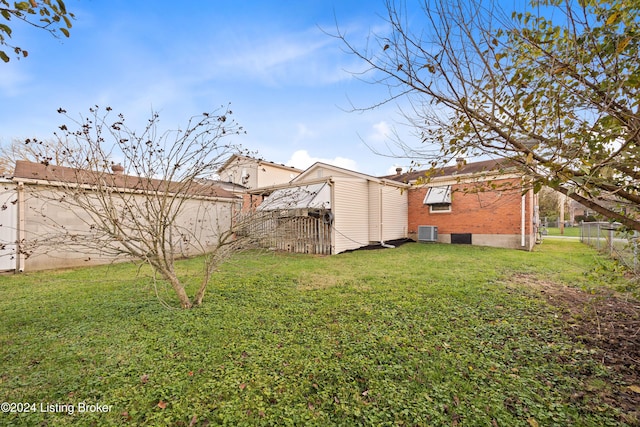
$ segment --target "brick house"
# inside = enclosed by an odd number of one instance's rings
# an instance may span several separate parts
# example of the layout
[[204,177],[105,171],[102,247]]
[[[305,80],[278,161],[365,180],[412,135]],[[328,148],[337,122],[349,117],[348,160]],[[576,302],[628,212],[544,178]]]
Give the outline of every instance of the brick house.
[[408,194],[408,237],[417,240],[429,240],[444,243],[465,243],[469,244],[531,250],[536,242],[538,227],[537,198],[524,177],[504,161],[489,160],[467,164],[460,160],[456,166],[446,167],[436,171],[418,171],[390,176],[386,178],[411,184]]

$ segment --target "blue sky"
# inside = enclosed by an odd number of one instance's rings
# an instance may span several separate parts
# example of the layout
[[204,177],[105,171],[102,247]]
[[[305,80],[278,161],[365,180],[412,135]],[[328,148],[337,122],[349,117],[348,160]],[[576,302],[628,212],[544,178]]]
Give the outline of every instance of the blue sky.
[[[181,2],[158,0],[66,0],[67,9],[76,15],[70,39],[56,39],[41,31],[14,25],[13,42],[29,51],[29,57],[0,65],[0,143],[7,144],[14,138],[49,138],[64,119],[55,112],[60,106],[73,115],[84,113],[93,105],[108,106],[124,114],[130,126],[141,128],[153,110],[159,112],[163,128],[174,129],[185,124],[189,117],[231,103],[236,119],[248,132],[235,140],[247,149],[256,151],[264,159],[304,169],[317,159],[377,176],[389,173],[398,165],[406,166],[408,161],[375,155],[370,147],[383,151],[392,127],[401,121],[398,106],[391,104],[363,113],[349,112],[352,103],[364,108],[385,98],[385,87],[369,85],[357,79],[349,72],[362,70],[363,64],[345,53],[342,43],[322,32],[335,32],[336,21],[350,40],[364,43],[369,32],[384,32],[384,1],[312,0],[297,1]],[[400,131],[410,140],[411,134],[400,125]]]

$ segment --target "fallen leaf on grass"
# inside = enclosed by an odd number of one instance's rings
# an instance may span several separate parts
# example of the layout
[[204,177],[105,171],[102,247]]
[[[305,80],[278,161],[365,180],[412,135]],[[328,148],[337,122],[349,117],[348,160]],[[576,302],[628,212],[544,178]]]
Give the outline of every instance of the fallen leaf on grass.
[[197,421],[197,417],[198,416],[194,415],[191,420],[189,426],[190,427],[194,427],[196,425]]
[[538,422],[534,419],[533,418],[529,418],[527,421],[531,427],[539,427],[539,426]]
[[246,387],[246,383],[241,383],[239,386],[240,390],[244,390]]
[[638,385],[632,385],[627,387],[630,391],[640,394],[640,386]]
[[167,405],[167,403],[161,400],[161,401],[158,402],[157,406],[162,409],[165,409]]

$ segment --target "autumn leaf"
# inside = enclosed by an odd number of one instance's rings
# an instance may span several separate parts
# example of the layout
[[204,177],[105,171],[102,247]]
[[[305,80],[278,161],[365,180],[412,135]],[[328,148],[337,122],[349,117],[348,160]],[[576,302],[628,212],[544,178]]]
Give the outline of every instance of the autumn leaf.
[[640,385],[633,385],[626,387],[632,392],[640,394]]
[[167,404],[167,403],[161,400],[160,400],[157,405],[159,408],[164,409],[166,408]]
[[539,427],[539,425],[537,421],[533,418],[528,418],[530,419],[527,419],[528,424],[532,427]]
[[239,386],[240,390],[244,390],[246,387],[246,383],[241,383]]
[[615,12],[611,14],[606,21],[606,25],[610,25],[614,24],[617,20],[619,16],[619,12]]
[[627,37],[619,43],[616,49],[616,53],[619,54],[623,52],[632,39],[631,37]]

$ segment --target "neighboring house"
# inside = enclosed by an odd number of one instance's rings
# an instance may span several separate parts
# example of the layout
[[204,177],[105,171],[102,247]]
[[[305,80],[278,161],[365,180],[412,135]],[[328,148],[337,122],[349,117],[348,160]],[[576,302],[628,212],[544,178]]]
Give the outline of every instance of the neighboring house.
[[[316,163],[293,179],[287,184],[253,189],[248,192],[259,211],[273,213],[274,232],[278,231],[279,240],[273,244],[275,248],[300,252],[335,254],[373,244],[384,244],[388,241],[407,238],[407,194],[408,184],[387,179],[375,177],[322,163]],[[285,228],[287,232],[280,232],[279,228]]]
[[261,198],[256,199],[250,196],[249,190],[262,187],[273,186],[287,183],[299,175],[302,171],[296,168],[259,159],[240,155],[232,155],[220,168],[218,171],[219,178],[217,183],[227,189],[232,189],[236,194],[242,193],[244,198],[243,211],[248,212],[255,207],[261,202]]
[[459,243],[531,250],[536,242],[538,227],[537,198],[524,177],[504,161],[489,160],[471,163],[460,161],[456,166],[446,167],[434,172],[418,171],[386,177],[388,179],[411,184],[408,194],[408,236],[416,240],[433,240],[443,243]]
[[575,200],[569,199],[567,201],[568,207],[569,217],[569,223],[572,225],[578,224],[583,221],[593,221],[595,216],[595,212],[589,209]]
[[[93,250],[79,243],[92,238],[91,218],[86,213],[55,200],[66,195],[60,188],[77,185],[90,190],[95,175],[69,168],[22,161],[18,160],[12,180],[2,180],[0,220],[0,270],[28,271],[109,263],[114,261],[114,257],[97,249]],[[178,195],[187,199],[175,222],[177,233],[189,233],[198,243],[197,247],[186,239],[180,246],[181,254],[191,255],[213,245],[219,232],[230,230],[234,215],[240,210],[241,198],[217,186],[198,184],[190,188],[189,194]],[[119,193],[135,199],[144,197],[141,193],[140,178],[120,173],[104,173],[100,177]],[[176,183],[168,183],[158,180],[152,180],[158,188],[173,188]]]
[[302,172],[300,169],[267,161],[239,155],[233,155],[225,162],[218,172],[220,181],[241,185],[249,189],[277,185],[289,182]]

